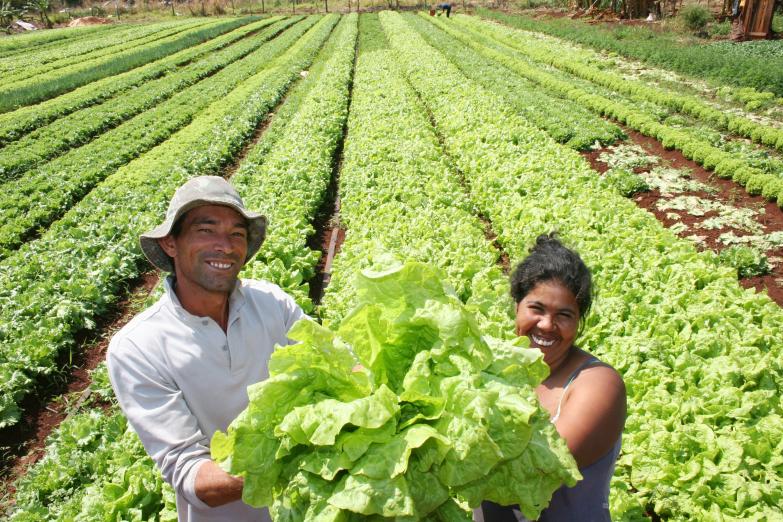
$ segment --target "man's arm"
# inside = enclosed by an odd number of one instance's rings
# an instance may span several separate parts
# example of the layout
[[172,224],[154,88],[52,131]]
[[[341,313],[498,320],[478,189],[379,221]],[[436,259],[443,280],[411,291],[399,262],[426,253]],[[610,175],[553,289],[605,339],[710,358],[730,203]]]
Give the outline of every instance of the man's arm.
[[213,461],[210,460],[203,463],[198,469],[195,481],[195,492],[199,499],[212,508],[241,499],[244,480],[240,477],[236,477],[229,474],[222,469]]

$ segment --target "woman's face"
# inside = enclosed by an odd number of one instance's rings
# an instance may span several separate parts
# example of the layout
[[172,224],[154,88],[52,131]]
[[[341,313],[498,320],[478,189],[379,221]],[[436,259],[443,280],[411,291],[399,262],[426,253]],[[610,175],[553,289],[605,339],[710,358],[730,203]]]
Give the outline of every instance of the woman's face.
[[539,348],[544,354],[544,360],[548,363],[561,357],[572,346],[578,331],[580,316],[578,304],[574,295],[567,287],[557,280],[540,282],[517,304],[516,317],[516,331],[517,335],[528,337],[532,347]]

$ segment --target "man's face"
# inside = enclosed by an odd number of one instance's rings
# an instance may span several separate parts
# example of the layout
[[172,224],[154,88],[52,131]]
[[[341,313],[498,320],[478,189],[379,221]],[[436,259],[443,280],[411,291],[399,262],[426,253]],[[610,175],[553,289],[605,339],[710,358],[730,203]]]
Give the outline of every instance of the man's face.
[[205,291],[211,293],[223,293],[230,292],[234,286],[247,254],[248,230],[246,220],[232,208],[218,205],[207,205],[194,208],[186,213],[182,220],[179,236],[169,235],[159,240],[161,247],[174,261],[178,288],[191,291]]

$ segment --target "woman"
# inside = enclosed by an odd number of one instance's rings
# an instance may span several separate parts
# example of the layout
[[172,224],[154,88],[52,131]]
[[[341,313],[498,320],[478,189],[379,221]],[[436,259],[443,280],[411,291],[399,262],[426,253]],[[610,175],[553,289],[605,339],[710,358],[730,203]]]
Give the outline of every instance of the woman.
[[[535,389],[541,404],[549,413],[558,432],[565,440],[584,478],[573,488],[562,487],[555,492],[548,508],[541,513],[539,521],[611,521],[608,506],[609,484],[620,448],[626,410],[626,393],[622,378],[614,369],[573,344],[593,302],[591,273],[578,254],[562,245],[556,235],[539,235],[528,257],[517,266],[511,278],[511,293],[516,303],[516,333],[529,338],[531,347],[541,349],[551,374]],[[499,522],[523,520],[516,509],[485,502],[482,507],[484,522]]]

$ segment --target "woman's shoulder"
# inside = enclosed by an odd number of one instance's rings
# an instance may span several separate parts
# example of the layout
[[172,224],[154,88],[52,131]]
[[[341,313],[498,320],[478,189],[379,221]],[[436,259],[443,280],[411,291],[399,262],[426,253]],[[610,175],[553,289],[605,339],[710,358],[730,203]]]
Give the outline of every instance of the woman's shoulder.
[[619,397],[625,398],[626,393],[623,379],[619,372],[608,363],[601,360],[589,354],[572,377],[572,393],[579,390],[580,395],[584,394],[591,395],[594,393],[603,395],[606,398],[615,394]]
[[581,355],[577,368],[571,376],[571,380],[590,381],[596,380],[600,382],[609,382],[622,383],[623,380],[620,374],[612,365],[585,351],[580,349]]
[[624,418],[626,410],[626,388],[621,375],[609,364],[591,356],[584,361],[568,388],[568,402],[572,413],[575,409],[598,419],[606,420],[608,418]]

